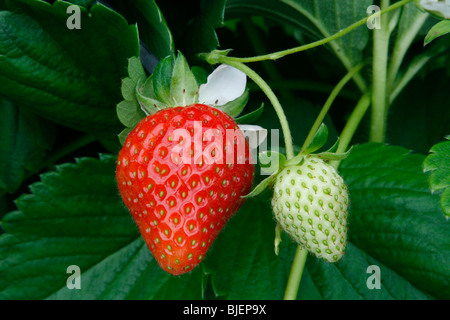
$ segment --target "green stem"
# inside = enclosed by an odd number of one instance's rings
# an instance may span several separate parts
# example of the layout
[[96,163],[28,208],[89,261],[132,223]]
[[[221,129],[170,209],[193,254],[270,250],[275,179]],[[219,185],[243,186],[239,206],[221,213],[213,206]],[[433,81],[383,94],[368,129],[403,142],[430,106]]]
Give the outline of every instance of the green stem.
[[[361,26],[367,23],[367,21],[371,20],[405,5],[414,0],[402,0],[388,7],[384,7],[381,11],[360,20],[354,23],[348,27],[330,36],[320,40],[304,45],[285,50],[280,51],[273,53],[252,57],[243,57],[245,58],[227,56],[227,61],[239,62],[246,63],[262,61],[267,60],[276,60],[285,56],[292,54],[297,53],[323,45],[335,40],[343,36]],[[217,57],[212,53],[208,54],[208,60],[211,59],[213,60]],[[215,64],[214,62],[211,64]]]
[[414,20],[406,31],[398,34],[395,42],[390,61],[387,77],[387,86],[391,93],[393,89],[396,80],[398,72],[406,54],[417,34],[420,30],[428,17],[428,14],[424,13],[418,13]]
[[342,153],[346,152],[349,145],[353,136],[357,129],[360,123],[367,111],[371,103],[371,97],[369,93],[367,93],[362,96],[349,118],[344,128],[341,133],[338,147],[336,153]]
[[222,57],[225,59],[218,59],[218,63],[223,63],[231,66],[243,72],[258,85],[265,94],[272,104],[275,110],[280,122],[284,137],[285,142],[286,154],[287,159],[290,159],[294,157],[294,151],[291,133],[289,127],[288,122],[283,109],[278,99],[268,84],[254,71],[243,63],[231,61],[228,61],[225,56]]
[[[384,142],[385,138],[387,105],[388,105],[387,90],[387,79],[388,55],[390,31],[388,18],[381,21],[381,29],[373,29],[373,76],[372,99],[372,115],[370,133],[370,141],[377,142]],[[389,0],[382,0],[381,4],[381,8],[385,8],[389,6]]]
[[284,300],[296,300],[302,276],[308,255],[308,251],[300,246],[297,246],[296,253],[292,264],[290,273],[287,285],[285,291]]
[[332,104],[343,88],[353,77],[356,74],[361,70],[365,63],[360,63],[346,74],[336,86],[331,93],[328,98],[321,110],[313,125],[301,149],[301,153],[308,147],[314,138],[317,131],[322,123]]
[[[355,133],[357,129],[368,109],[371,104],[371,98],[370,93],[365,93],[361,98],[350,116],[345,126],[340,135],[339,140],[339,145],[335,153],[342,153],[346,152]],[[330,165],[337,169],[339,167],[340,161],[334,160],[336,161],[330,161]]]

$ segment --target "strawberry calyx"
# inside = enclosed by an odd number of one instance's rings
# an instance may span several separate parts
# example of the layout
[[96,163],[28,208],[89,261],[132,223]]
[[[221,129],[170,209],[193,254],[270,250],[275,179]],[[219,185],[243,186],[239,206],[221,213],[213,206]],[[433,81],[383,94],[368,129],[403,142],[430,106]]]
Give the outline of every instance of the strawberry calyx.
[[[210,75],[206,77],[206,71],[198,67],[190,68],[183,54],[179,51],[176,57],[170,55],[160,61],[156,66],[152,74],[148,77],[138,57],[131,57],[128,62],[128,77],[123,79],[121,88],[123,99],[117,106],[117,114],[119,119],[126,128],[118,135],[122,146],[127,136],[139,122],[147,116],[167,108],[184,107],[199,103],[205,104],[219,109],[234,118],[237,123],[242,123],[238,118],[248,101],[249,91],[246,87],[246,75],[230,66],[220,66]],[[241,120],[251,121],[260,115],[263,107],[244,116]],[[215,82],[215,86],[210,84],[218,90],[217,98],[214,97],[214,90],[205,89],[209,82]]]
[[351,153],[351,147],[346,153],[335,153],[339,145],[339,138],[331,148],[323,152],[317,153],[313,153],[324,146],[328,138],[328,130],[326,125],[322,123],[311,142],[304,150],[299,152],[296,156],[288,160],[284,154],[274,151],[267,151],[261,152],[258,156],[259,161],[262,171],[270,176],[263,180],[259,184],[254,187],[250,193],[243,197],[253,197],[258,195],[268,188],[272,186],[278,174],[287,167],[292,167],[300,165],[304,162],[306,158],[317,158],[325,161],[334,160],[343,160]]

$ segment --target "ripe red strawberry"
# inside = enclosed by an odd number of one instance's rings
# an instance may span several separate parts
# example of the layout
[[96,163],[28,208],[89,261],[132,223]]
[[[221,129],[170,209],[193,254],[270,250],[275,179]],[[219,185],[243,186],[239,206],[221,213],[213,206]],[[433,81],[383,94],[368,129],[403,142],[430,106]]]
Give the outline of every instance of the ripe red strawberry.
[[162,268],[173,275],[178,275],[192,270],[205,256],[208,249],[226,223],[237,211],[245,200],[242,196],[250,192],[254,171],[247,141],[232,118],[218,109],[206,105],[196,104],[190,106],[163,109],[143,119],[128,136],[122,149],[119,154],[116,173],[120,194],[138,226],[141,233],[154,257]]

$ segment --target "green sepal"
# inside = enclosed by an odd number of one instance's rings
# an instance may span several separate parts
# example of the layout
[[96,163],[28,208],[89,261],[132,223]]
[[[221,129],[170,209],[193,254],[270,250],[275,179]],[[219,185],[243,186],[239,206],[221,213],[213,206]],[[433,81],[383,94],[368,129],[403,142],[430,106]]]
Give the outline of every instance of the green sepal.
[[[128,76],[122,80],[121,91],[123,99],[117,106],[117,116],[124,126],[128,128],[133,128],[145,117],[158,111],[166,108],[193,104],[197,102],[198,98],[198,85],[195,77],[192,71],[190,70],[186,60],[179,51],[175,60],[172,54],[161,60],[155,68],[153,74],[147,77],[139,57],[133,57],[128,60]],[[120,133],[119,138],[122,143],[125,139],[129,131],[125,130]]]
[[145,80],[147,76],[141,62],[139,57],[131,57],[128,62],[128,72],[129,78],[135,82],[136,83],[138,83]]
[[170,55],[160,61],[156,67],[152,75],[142,82],[142,86],[138,86],[136,93],[137,98],[146,112],[150,114],[165,108],[190,105],[198,102],[198,92],[199,88],[198,83],[194,74],[191,70],[184,56],[179,51],[176,58]]
[[117,106],[117,114],[119,119],[126,127],[130,127],[132,128],[136,126],[144,117],[145,119],[145,113],[141,109],[139,103],[135,100],[122,100]]
[[146,79],[144,79],[143,85],[139,88],[139,92],[144,96],[146,97],[150,97],[154,98],[156,96],[154,91],[153,82],[153,74]]
[[292,166],[301,165],[303,163],[305,156],[303,153],[299,153],[294,157],[293,158],[288,160],[285,162],[285,166]]
[[327,126],[323,123],[322,123],[316,133],[313,139],[309,145],[302,152],[303,155],[311,153],[319,149],[324,146],[328,138],[328,130]]
[[273,151],[265,151],[260,153],[258,157],[261,168],[261,170],[267,174],[272,174],[276,173],[280,171],[280,168],[284,167],[286,164],[286,157],[281,153],[280,153]]
[[444,20],[446,21],[441,21],[433,26],[428,33],[425,38],[424,42],[424,46],[428,45],[430,43],[437,38],[445,35],[450,33],[450,20]]
[[[146,74],[139,57],[131,57],[128,61],[128,74],[130,75],[122,80],[121,89],[123,100],[117,104],[116,109],[117,117],[124,126],[128,128],[133,128],[146,116],[145,112],[141,108],[141,106],[137,98],[136,93],[139,88],[140,84],[146,80]],[[124,131],[119,135],[119,139],[122,143],[126,138],[125,131]]]
[[258,109],[248,113],[244,115],[234,119],[238,124],[249,124],[253,123],[262,115],[264,108],[264,103],[262,103],[260,107]]
[[122,97],[126,100],[130,101],[134,99],[134,93],[136,86],[136,82],[135,82],[130,78],[125,78],[122,80],[121,91]]
[[247,88],[241,96],[223,105],[218,106],[214,106],[223,111],[229,115],[234,118],[238,116],[242,111],[246,105],[248,101],[249,97],[249,89]]
[[170,85],[170,100],[178,105],[190,105],[198,102],[198,92],[199,88],[196,79],[187,62],[184,56],[179,51],[177,57],[174,63],[171,82]]
[[254,197],[260,194],[266,189],[271,186],[271,185],[274,181],[276,177],[276,175],[274,174],[270,176],[261,181],[258,185],[254,187],[252,191],[248,194],[243,196],[240,197],[242,198],[249,198]]
[[155,96],[150,98],[160,101],[164,104],[170,106],[175,102],[171,98],[171,94],[170,90],[172,78],[173,64],[174,64],[173,57],[169,55],[158,63],[155,68],[152,76],[153,80],[153,88]]
[[130,132],[133,131],[134,128],[126,128],[119,133],[118,137],[120,142],[122,146],[125,145],[125,142]]
[[339,146],[340,140],[338,136],[337,140],[333,146],[326,151],[326,152],[333,153],[337,151]]
[[344,153],[325,152],[324,152],[317,154],[311,154],[307,156],[309,156],[319,158],[325,160],[342,160],[348,157],[353,147],[346,152]]
[[128,77],[122,80],[121,91],[122,95],[125,100],[133,100],[135,88],[138,82],[146,80],[146,74],[140,61],[140,57],[132,57],[128,59]]
[[160,110],[167,108],[165,104],[158,100],[154,99],[149,96],[144,95],[139,92],[143,89],[140,89],[139,84],[136,88],[135,92],[136,98],[141,108],[147,115],[152,114]]
[[[176,58],[172,55],[167,56],[158,63],[152,75],[147,77],[144,69],[139,58],[135,57],[129,59],[128,70],[129,76],[122,81],[121,89],[124,100],[117,105],[117,114],[120,121],[127,127],[133,128],[137,123],[148,115],[153,114],[160,110],[167,108],[181,106],[187,106],[198,102],[199,83],[206,82],[207,76],[206,71],[199,67],[190,68],[185,57],[179,51]],[[234,100],[222,106],[216,106],[234,118],[238,116],[242,111],[247,103],[249,98],[249,91],[247,88],[242,95]],[[242,117],[241,121],[248,121],[253,120],[260,116],[263,110],[263,106],[260,108]],[[123,131],[120,136],[122,142],[126,136],[126,131]]]
[[214,65],[218,63],[221,57],[229,55],[227,54],[233,50],[231,49],[225,49],[223,50],[214,50],[209,53],[202,53],[198,54],[199,58],[204,60],[208,62],[209,64]]

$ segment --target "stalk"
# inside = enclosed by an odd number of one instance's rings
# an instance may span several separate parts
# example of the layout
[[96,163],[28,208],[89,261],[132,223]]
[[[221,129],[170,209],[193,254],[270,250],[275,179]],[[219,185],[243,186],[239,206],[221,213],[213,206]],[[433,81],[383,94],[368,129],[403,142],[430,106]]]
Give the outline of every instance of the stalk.
[[285,291],[284,300],[296,300],[301,280],[306,262],[308,251],[300,246],[297,246],[296,253],[292,264],[288,282]]
[[316,133],[333,103],[343,88],[353,77],[356,74],[361,70],[365,63],[360,63],[346,74],[333,90],[322,108],[312,127],[301,149],[301,153],[307,148],[312,141]]
[[[384,142],[385,138],[388,99],[387,94],[387,79],[388,55],[390,31],[388,18],[381,21],[381,29],[373,29],[373,76],[372,99],[372,116],[370,132],[370,141],[377,142]],[[382,9],[389,6],[389,0],[382,0],[381,5]]]
[[[360,20],[354,23],[348,27],[330,36],[314,42],[285,50],[280,51],[268,54],[251,57],[234,57],[228,56],[227,59],[229,61],[248,63],[261,61],[268,60],[276,60],[280,58],[284,57],[288,55],[297,53],[311,49],[328,43],[341,37],[345,35],[359,27],[367,23],[367,21],[371,20],[401,7],[415,0],[402,0],[390,6],[383,6],[381,11]],[[384,2],[390,2],[385,0],[384,0]]]
[[243,72],[258,85],[265,94],[272,104],[279,119],[283,133],[285,144],[286,152],[286,156],[288,160],[294,157],[294,150],[293,146],[292,137],[286,116],[282,107],[277,97],[272,90],[268,84],[253,70],[244,64],[239,62],[230,61],[224,56],[218,60],[219,63],[223,63],[231,66]]

